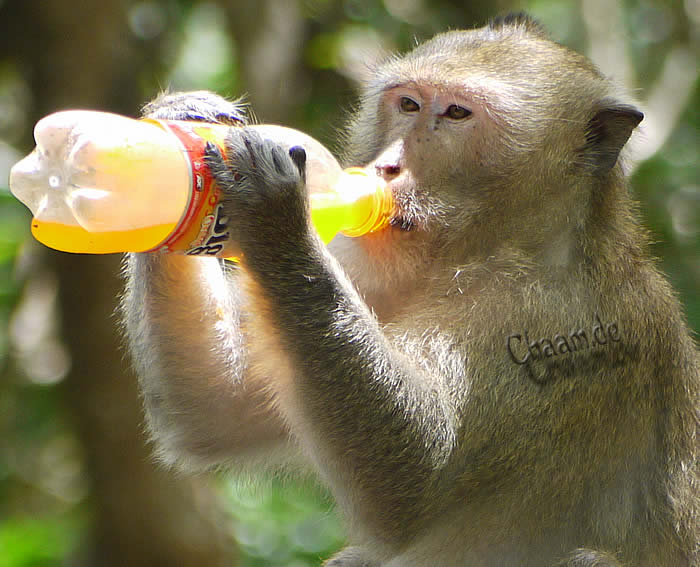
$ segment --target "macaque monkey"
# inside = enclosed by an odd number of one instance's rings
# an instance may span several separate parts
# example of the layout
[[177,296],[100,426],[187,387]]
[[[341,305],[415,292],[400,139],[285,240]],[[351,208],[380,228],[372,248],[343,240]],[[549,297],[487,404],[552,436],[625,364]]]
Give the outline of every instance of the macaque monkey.
[[346,164],[363,166],[386,181],[397,202],[390,227],[359,238],[338,237],[326,248],[310,226],[305,187],[305,152],[298,147],[288,150],[236,123],[244,119],[242,108],[209,93],[163,95],[145,109],[150,116],[232,123],[224,157],[212,146],[206,158],[223,190],[228,229],[244,254],[238,266],[210,258],[149,254],[131,254],[126,261],[125,328],[139,375],[150,428],[162,461],[193,471],[221,467],[311,467],[333,494],[347,522],[350,546],[326,564],[350,567],[559,566],[683,566],[698,565],[700,498],[697,461],[700,361],[675,295],[648,255],[646,237],[624,179],[620,152],[643,117],[586,58],[550,40],[535,21],[519,14],[499,19],[479,30],[446,32],[377,68],[348,127]]

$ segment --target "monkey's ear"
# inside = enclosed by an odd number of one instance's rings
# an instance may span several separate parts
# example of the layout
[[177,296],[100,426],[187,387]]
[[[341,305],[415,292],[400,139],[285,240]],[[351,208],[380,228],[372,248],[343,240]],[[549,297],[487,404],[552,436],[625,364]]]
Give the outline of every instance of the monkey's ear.
[[644,114],[632,106],[609,100],[604,100],[588,124],[586,132],[586,142],[584,150],[588,163],[592,163],[598,173],[604,173],[610,170],[616,163],[621,150],[631,135],[633,130],[643,120]]

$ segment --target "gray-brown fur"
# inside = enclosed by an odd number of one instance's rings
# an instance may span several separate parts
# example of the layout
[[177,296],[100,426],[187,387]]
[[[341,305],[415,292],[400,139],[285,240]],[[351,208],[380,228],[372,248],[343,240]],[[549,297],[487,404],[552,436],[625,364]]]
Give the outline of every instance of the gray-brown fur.
[[[226,211],[245,256],[240,268],[226,269],[215,259],[143,255],[128,257],[124,318],[153,433],[165,461],[192,469],[257,464],[308,463],[330,488],[346,518],[352,547],[328,562],[335,566],[677,566],[698,564],[699,517],[697,455],[700,362],[674,293],[650,260],[618,156],[641,116],[586,59],[548,40],[538,25],[517,16],[474,31],[445,33],[378,68],[348,129],[347,163],[375,166],[394,192],[398,203],[394,227],[359,239],[340,238],[324,249],[306,221],[302,162],[242,127],[230,131],[227,162],[213,151],[209,158],[226,193]],[[152,115],[178,114],[171,101],[150,105]],[[453,102],[472,112],[464,119],[449,118]],[[206,105],[233,111],[212,94]],[[182,113],[203,116],[187,102]]]

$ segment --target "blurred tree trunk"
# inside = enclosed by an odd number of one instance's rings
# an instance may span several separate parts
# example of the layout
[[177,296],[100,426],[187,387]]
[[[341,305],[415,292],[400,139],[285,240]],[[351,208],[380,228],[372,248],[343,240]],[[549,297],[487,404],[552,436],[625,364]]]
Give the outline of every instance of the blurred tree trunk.
[[238,45],[246,47],[240,54],[240,73],[254,111],[264,122],[289,124],[294,121],[293,114],[298,110],[298,106],[308,94],[308,81],[302,60],[305,36],[305,24],[300,3],[296,0],[281,2],[277,0],[221,0],[222,7],[227,11],[229,28]]
[[[46,252],[59,278],[63,334],[72,358],[72,369],[63,386],[66,401],[84,451],[91,484],[90,499],[94,530],[80,564],[106,566],[212,566],[232,564],[231,543],[226,536],[227,526],[213,510],[217,500],[203,479],[192,480],[179,478],[155,465],[143,437],[143,419],[133,374],[126,369],[125,354],[121,348],[114,313],[121,284],[118,277],[119,258],[114,256],[85,256]],[[70,107],[103,109],[132,114],[140,103],[138,76],[145,67],[154,65],[153,46],[137,39],[129,32],[125,0],[74,3],[57,0],[24,0],[5,3],[0,10],[0,47],[13,56],[33,88],[33,120],[53,110]]]

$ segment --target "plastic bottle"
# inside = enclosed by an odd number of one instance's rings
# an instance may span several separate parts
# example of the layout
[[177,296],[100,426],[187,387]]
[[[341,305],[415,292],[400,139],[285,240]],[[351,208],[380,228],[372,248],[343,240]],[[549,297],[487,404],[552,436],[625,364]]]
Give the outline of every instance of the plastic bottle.
[[[33,152],[15,165],[10,174],[11,192],[33,212],[32,232],[36,239],[53,249],[76,253],[97,253],[158,251],[227,257],[237,254],[220,219],[219,191],[202,159],[207,140],[222,148],[228,126],[182,121],[136,120],[109,113],[73,110],[51,114],[36,123],[34,134],[37,145]],[[382,181],[358,168],[343,171],[328,150],[315,140],[302,132],[281,126],[255,125],[262,135],[290,147],[301,144],[307,152],[307,177],[312,221],[322,239],[328,243],[339,231],[353,237],[387,226],[393,205],[391,196]]]

